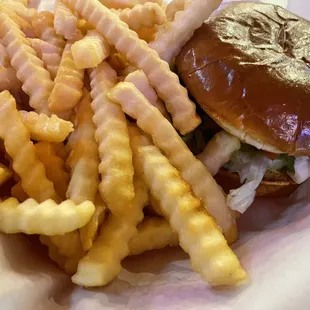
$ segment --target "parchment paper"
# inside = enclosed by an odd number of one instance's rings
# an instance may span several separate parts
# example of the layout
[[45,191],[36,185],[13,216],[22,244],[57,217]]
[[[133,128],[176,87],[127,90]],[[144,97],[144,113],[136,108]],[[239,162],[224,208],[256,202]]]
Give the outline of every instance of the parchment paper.
[[[0,310],[66,310],[141,309],[155,309],[258,310],[310,310],[310,181],[302,185],[291,197],[277,200],[260,199],[240,219],[240,240],[234,245],[234,249],[251,278],[249,285],[232,289],[212,289],[195,273],[191,270],[187,256],[178,248],[165,249],[126,259],[123,265],[124,269],[117,280],[105,288],[86,290],[72,285],[69,278],[48,260],[45,250],[34,237],[0,235]],[[301,15],[310,19],[310,0],[301,0],[277,1],[273,0],[268,2],[278,3]],[[52,9],[52,0],[42,0],[41,8]],[[33,0],[34,7],[37,0]]]

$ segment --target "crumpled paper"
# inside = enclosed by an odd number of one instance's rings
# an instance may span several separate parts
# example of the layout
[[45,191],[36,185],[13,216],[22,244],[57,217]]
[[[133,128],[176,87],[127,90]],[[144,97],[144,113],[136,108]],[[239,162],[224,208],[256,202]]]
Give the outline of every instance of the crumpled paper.
[[[191,270],[187,255],[178,248],[172,248],[146,253],[137,257],[131,257],[125,260],[124,267],[118,279],[106,287],[98,289],[85,289],[74,286],[71,282],[70,278],[49,261],[45,250],[35,238],[18,235],[0,235],[0,310],[88,310],[121,309],[149,310],[151,309],[240,310],[310,310],[310,304],[310,180],[301,186],[291,197],[280,199],[260,199],[239,219],[240,239],[234,246],[235,251],[250,276],[250,284],[236,288],[211,288],[195,273]],[[310,19],[309,0],[268,1],[280,4],[298,14]],[[43,0],[40,6],[44,9],[52,9],[52,0]],[[33,6],[36,6],[37,0],[33,0]]]

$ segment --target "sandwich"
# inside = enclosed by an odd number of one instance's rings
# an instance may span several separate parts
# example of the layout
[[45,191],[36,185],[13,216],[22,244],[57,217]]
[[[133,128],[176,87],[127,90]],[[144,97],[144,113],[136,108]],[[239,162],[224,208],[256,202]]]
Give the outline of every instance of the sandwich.
[[198,156],[202,152],[217,154],[208,166],[211,170],[216,166],[215,159],[222,166],[214,170],[215,178],[228,195],[227,202],[231,208],[242,213],[251,205],[256,196],[287,196],[310,177],[310,22],[276,5],[250,2],[229,3],[217,10],[194,34],[175,58],[175,69],[183,83],[201,110],[203,122],[201,126],[184,139]]

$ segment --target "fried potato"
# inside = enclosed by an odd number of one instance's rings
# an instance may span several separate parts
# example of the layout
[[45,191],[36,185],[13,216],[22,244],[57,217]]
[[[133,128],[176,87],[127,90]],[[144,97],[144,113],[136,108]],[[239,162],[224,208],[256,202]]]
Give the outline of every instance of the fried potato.
[[136,236],[131,239],[129,243],[129,255],[138,255],[145,252],[150,250],[161,249],[167,247],[167,246],[174,247],[179,245],[179,239],[177,234],[171,228],[169,222],[162,218],[154,217],[149,218],[145,218],[137,227],[138,232]]
[[71,169],[71,177],[66,196],[77,204],[87,200],[94,202],[99,183],[99,173],[98,168],[100,161],[98,151],[98,145],[95,139],[95,125],[92,120],[93,114],[91,106],[91,96],[85,88],[83,98],[77,106],[76,113],[76,120],[77,124],[75,130],[75,135],[76,143],[72,147],[71,155],[68,164]]
[[63,234],[73,231],[85,225],[89,221],[95,210],[94,204],[88,201],[76,206],[72,201],[67,200],[57,205],[57,203],[50,199],[46,200],[42,203],[38,203],[33,199],[30,198],[20,204],[16,198],[10,198],[0,203],[0,231],[9,234],[18,233],[50,235]]
[[12,10],[19,16],[28,22],[31,23],[32,20],[37,13],[37,10],[31,8],[27,8],[24,4],[17,2],[19,1],[5,0],[1,0],[1,3],[6,5],[6,6]]
[[159,201],[156,199],[151,195],[150,200],[150,206],[155,213],[160,216],[164,216],[164,215],[161,209]]
[[73,124],[70,122],[57,117],[55,114],[50,117],[44,114],[38,114],[35,112],[28,112],[22,110],[18,112],[22,115],[24,125],[26,126],[30,133],[31,139],[39,141],[52,142],[60,142],[64,141],[73,130]]
[[159,31],[155,36],[155,40],[148,45],[157,52],[162,59],[170,64],[173,59],[180,51],[182,47],[192,36],[195,30],[201,26],[205,20],[207,20],[214,10],[218,8],[222,1],[223,0],[212,0],[208,1],[204,0],[187,0],[185,3],[185,9],[176,13],[173,22],[166,26],[164,31]]
[[77,29],[78,27],[79,31],[85,35],[89,30],[94,30],[94,28],[90,23],[83,19],[79,19],[77,25]]
[[90,68],[94,68],[98,66],[101,62],[109,56],[110,52],[110,45],[96,30],[91,30],[87,32],[86,36],[82,39],[74,43],[71,48],[73,58],[77,68],[81,69]]
[[114,10],[110,10],[119,16],[119,18],[129,26],[129,28],[136,31],[142,28],[151,28],[155,25],[162,25],[166,20],[166,16],[164,10],[157,3],[147,2],[144,4],[137,4],[132,9],[128,8],[120,11]]
[[148,43],[154,40],[155,36],[156,32],[157,34],[158,27],[156,24],[154,27],[150,28],[142,28],[136,31],[140,39],[143,40]]
[[78,265],[77,273],[72,277],[72,281],[77,284],[88,287],[91,286],[101,286],[106,284],[113,280],[118,275],[121,270],[121,262],[129,253],[128,243],[137,233],[136,225],[143,219],[143,214],[142,209],[147,204],[148,198],[148,193],[144,182],[139,178],[135,178],[135,197],[131,208],[128,209],[125,216],[119,217],[110,214],[106,222],[103,226],[97,239],[85,257],[82,258]]
[[131,73],[125,78],[125,82],[129,82],[135,85],[135,86],[147,99],[151,104],[155,107],[169,120],[170,118],[169,114],[166,109],[164,104],[158,97],[155,91],[150,85],[147,77],[143,71],[139,70],[136,71],[132,73]]
[[160,97],[164,100],[168,111],[172,116],[174,126],[183,134],[190,132],[198,126],[201,121],[196,112],[195,104],[189,99],[186,89],[180,85],[177,75],[170,71],[169,65],[158,57],[157,53],[148,47],[146,43],[138,38],[136,33],[127,28],[125,23],[120,20],[117,16],[104,6],[99,4],[96,0],[63,0],[63,2],[71,8],[76,10],[81,16],[92,24],[96,26],[97,31],[106,37],[111,44],[115,46],[117,50],[125,56],[127,60],[139,69],[143,70],[147,76],[151,84],[155,89]]
[[233,251],[229,247],[225,239],[217,225],[211,216],[202,207],[199,199],[193,196],[190,185],[183,181],[178,170],[173,167],[165,156],[149,141],[149,145],[146,145],[145,137],[141,143],[141,138],[137,135],[134,142],[136,146],[133,151],[139,158],[144,174],[144,179],[152,194],[156,199],[160,201],[160,205],[172,228],[178,234],[181,247],[189,254],[193,269],[202,275],[204,279],[214,286],[221,285],[230,285],[235,284],[245,279],[246,275]]
[[6,166],[0,163],[0,186],[2,185],[8,180],[12,177],[12,171]]
[[29,95],[30,99],[30,104],[37,112],[49,114],[47,99],[52,89],[53,85],[49,72],[45,69],[41,60],[37,57],[36,53],[25,36],[16,23],[5,14],[0,13],[0,36],[2,43],[6,48],[11,61],[11,65],[16,69],[18,79],[22,81],[23,85],[22,86],[23,91]]
[[[53,147],[50,143],[46,142],[40,142],[35,145],[36,153],[39,159],[44,165],[47,177],[53,182],[56,192],[62,199],[65,199],[70,177],[68,172],[65,169],[65,164],[63,160],[57,155]],[[74,201],[75,204],[81,203]]]
[[36,39],[29,39],[31,45],[36,52],[38,56],[43,62],[44,66],[50,73],[52,80],[54,80],[56,76],[61,60],[61,56],[63,51],[62,49],[56,46],[44,41],[40,39],[34,38]]
[[62,0],[56,0],[55,6],[54,25],[55,32],[59,35],[60,35],[69,40],[74,38],[74,37],[77,33],[77,27],[78,19],[76,15],[65,5],[60,1]]
[[225,131],[221,131],[214,136],[208,143],[206,147],[202,153],[197,156],[197,157],[207,168],[212,175],[216,175],[220,168],[229,161],[233,155],[233,153],[240,149],[241,145],[240,140]]
[[95,200],[95,207],[96,209],[91,219],[90,220],[84,227],[80,228],[80,237],[83,249],[87,251],[92,247],[93,243],[97,236],[99,231],[99,227],[101,226],[104,221],[106,213],[107,208],[100,195],[101,194],[97,194]]
[[163,5],[163,0],[137,0],[137,4],[153,3],[156,3],[161,6]]
[[54,28],[54,16],[51,12],[45,11],[41,11],[33,18],[32,23],[33,26],[36,34],[38,38],[42,39],[42,40],[58,47],[62,49],[64,48],[66,43],[63,37],[57,34]]
[[125,82],[118,84],[115,88],[111,90],[109,96],[112,100],[121,104],[123,111],[131,117],[137,120],[137,125],[145,132],[151,135],[154,142],[166,155],[174,167],[179,170],[184,180],[190,184],[195,195],[202,200],[204,206],[210,215],[214,218],[225,234],[231,238],[235,238],[230,236],[231,232],[235,230],[235,220],[226,204],[226,200],[220,188],[204,165],[193,155],[184,142],[173,127],[156,108],[151,105],[147,100],[136,88],[133,84]]
[[16,75],[16,70],[10,66],[6,67],[0,66],[0,91],[8,90],[11,91],[19,91],[22,85],[20,81],[18,79]]
[[172,0],[167,6],[165,12],[166,13],[167,21],[173,21],[177,12],[182,11],[185,9],[185,4],[186,0]]
[[111,51],[109,57],[108,55],[107,61],[112,68],[118,73],[119,73],[123,70],[129,65],[125,56],[120,53],[119,53],[116,51]]
[[135,0],[99,0],[102,4],[108,8],[113,9],[118,9],[133,8],[137,3],[137,1]]
[[17,199],[19,202],[23,202],[29,198],[29,197],[25,192],[22,187],[20,180],[19,182],[14,185],[11,189],[11,193],[12,197]]
[[36,154],[35,148],[33,144],[30,140],[30,134],[23,122],[21,115],[16,109],[16,105],[14,97],[7,91],[5,91],[0,93],[0,136],[4,141],[6,151],[13,161],[13,169],[21,177],[22,186],[26,193],[32,198],[40,202],[50,198],[57,200],[58,199],[52,182],[46,177],[44,166],[39,160]]
[[71,49],[71,43],[67,43],[67,44],[64,50],[57,74],[55,80],[54,79],[55,84],[53,89],[48,100],[50,110],[54,112],[64,112],[71,111],[76,105],[80,100],[82,96],[82,92],[84,75],[84,70],[78,69],[75,64],[72,54]]
[[103,61],[97,68],[92,70],[90,75],[91,81],[91,95],[93,99],[92,106],[94,113],[93,120],[96,126],[96,138],[99,144],[99,151],[101,162],[99,166],[99,170],[102,180],[99,186],[99,190],[102,197],[111,211],[115,215],[122,216],[126,215],[131,206],[134,197],[133,178],[134,171],[132,161],[132,153],[130,145],[128,130],[125,116],[120,106],[111,101],[105,94],[117,81],[116,72],[111,68],[107,62]]

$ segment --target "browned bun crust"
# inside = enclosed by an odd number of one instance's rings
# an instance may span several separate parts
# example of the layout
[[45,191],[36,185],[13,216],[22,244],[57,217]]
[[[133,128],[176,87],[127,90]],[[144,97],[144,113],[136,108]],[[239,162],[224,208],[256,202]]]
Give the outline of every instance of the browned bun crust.
[[175,60],[176,69],[181,79],[191,94],[202,107],[220,126],[246,143],[251,144],[260,149],[275,153],[286,153],[292,155],[303,155],[310,156],[310,22],[297,16],[278,6],[260,3],[231,3],[215,13],[194,35],[184,47]]
[[[256,192],[256,196],[265,197],[281,197],[288,196],[296,190],[298,186],[285,172],[274,172],[268,171],[265,175],[263,180],[259,186]],[[229,194],[229,190],[237,188],[241,186],[239,175],[237,173],[233,173],[222,167],[215,177],[215,179],[225,192]]]

